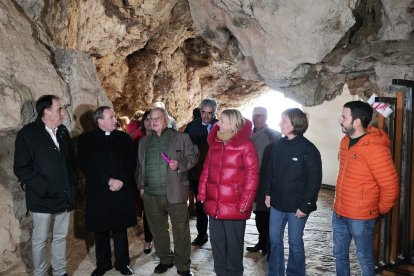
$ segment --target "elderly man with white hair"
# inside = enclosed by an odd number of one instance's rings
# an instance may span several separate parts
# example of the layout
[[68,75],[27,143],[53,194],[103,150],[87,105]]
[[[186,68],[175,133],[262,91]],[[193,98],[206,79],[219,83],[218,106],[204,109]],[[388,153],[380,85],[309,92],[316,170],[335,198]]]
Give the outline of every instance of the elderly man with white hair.
[[[136,182],[142,196],[149,226],[154,239],[155,251],[161,262],[154,268],[154,273],[162,274],[175,265],[179,275],[193,275],[190,268],[191,241],[187,203],[189,190],[189,186],[187,172],[197,163],[198,155],[198,148],[192,144],[189,134],[178,132],[173,129],[167,128],[168,114],[165,109],[154,107],[150,113],[152,132],[141,139],[138,150],[138,159],[136,173]],[[170,243],[168,216],[171,222],[174,242],[174,249],[172,254]]]
[[[253,207],[255,215],[256,228],[257,228],[259,235],[259,242],[254,246],[245,248],[250,252],[257,252],[261,249],[264,256],[268,251],[268,239],[269,219],[270,209],[265,206],[265,195],[264,182],[265,170],[270,151],[269,148],[272,144],[276,142],[281,138],[281,134],[277,131],[270,129],[266,123],[267,119],[267,110],[263,107],[254,107],[252,118],[254,127],[251,138],[256,148],[258,155],[260,167],[259,184]],[[265,164],[263,168],[261,164]]]

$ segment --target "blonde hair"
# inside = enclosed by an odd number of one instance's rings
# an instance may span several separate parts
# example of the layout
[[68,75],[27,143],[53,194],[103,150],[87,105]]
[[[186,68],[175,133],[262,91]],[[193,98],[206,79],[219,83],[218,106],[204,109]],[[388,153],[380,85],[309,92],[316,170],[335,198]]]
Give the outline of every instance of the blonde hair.
[[118,123],[121,130],[125,130],[130,121],[128,117],[126,116],[122,116],[117,118]]
[[132,118],[133,120],[138,121],[142,119],[144,113],[145,112],[141,110],[137,110],[134,114]]
[[245,120],[243,116],[239,110],[235,109],[227,109],[222,111],[221,116],[222,116],[226,117],[229,121],[229,124],[231,128],[233,133],[237,133],[245,123]]

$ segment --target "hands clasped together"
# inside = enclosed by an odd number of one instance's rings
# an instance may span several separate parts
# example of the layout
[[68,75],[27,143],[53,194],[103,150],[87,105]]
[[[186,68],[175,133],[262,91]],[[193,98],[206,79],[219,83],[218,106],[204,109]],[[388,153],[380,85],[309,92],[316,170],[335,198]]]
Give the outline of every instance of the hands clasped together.
[[109,189],[112,191],[119,191],[123,186],[123,182],[120,180],[112,178],[111,177],[108,183]]

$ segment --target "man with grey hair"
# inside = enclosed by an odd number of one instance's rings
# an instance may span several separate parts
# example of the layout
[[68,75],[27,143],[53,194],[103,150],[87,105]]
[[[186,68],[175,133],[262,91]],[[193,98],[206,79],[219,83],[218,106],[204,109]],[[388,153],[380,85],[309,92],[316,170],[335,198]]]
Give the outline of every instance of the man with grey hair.
[[[167,127],[169,128],[173,128],[171,129],[177,130],[177,124],[175,119],[169,115],[168,116],[168,120]],[[156,107],[161,108],[166,110],[165,105],[163,102],[159,101],[158,101],[154,103],[154,107]]]
[[[154,273],[159,274],[164,273],[175,264],[178,275],[194,275],[190,270],[191,241],[187,203],[189,187],[187,173],[197,162],[198,150],[193,145],[188,134],[167,128],[168,113],[165,109],[154,107],[150,113],[152,132],[141,139],[138,150],[138,156],[136,174],[136,182],[143,198],[145,212],[150,229],[154,239],[155,251],[161,262],[154,268]],[[174,242],[174,253],[171,252],[169,231],[168,216],[171,222]]]
[[[196,165],[189,173],[190,188],[194,193],[196,199],[197,197],[200,176],[208,150],[207,136],[210,130],[217,120],[215,116],[217,108],[217,102],[213,99],[207,98],[202,101],[199,107],[200,107],[201,118],[194,120],[188,124],[184,131],[189,134],[193,144],[199,148],[200,156]],[[196,201],[196,208],[197,221],[196,225],[198,234],[196,238],[192,241],[192,245],[201,246],[208,241],[207,229],[208,227],[208,216],[204,213],[203,204],[202,202]]]
[[268,245],[268,235],[270,209],[265,206],[265,187],[264,178],[266,174],[265,170],[267,166],[266,165],[268,161],[271,146],[281,138],[281,134],[277,131],[270,129],[266,123],[267,119],[267,110],[263,107],[254,107],[252,118],[254,127],[251,138],[257,150],[260,167],[259,184],[255,199],[253,206],[253,210],[255,214],[255,221],[259,236],[259,242],[254,246],[245,248],[250,252],[257,252],[261,249],[263,255],[267,254],[269,246]]
[[27,210],[30,211],[33,221],[32,239],[33,275],[38,276],[43,276],[47,275],[48,266],[47,261],[47,241],[52,227],[51,263],[53,276],[66,276],[66,240],[70,217],[69,211],[73,209],[75,204],[76,181],[73,151],[68,130],[63,124],[65,111],[60,98],[54,95],[43,95],[36,102],[37,119],[23,127],[17,134],[15,143],[14,172],[25,189]]

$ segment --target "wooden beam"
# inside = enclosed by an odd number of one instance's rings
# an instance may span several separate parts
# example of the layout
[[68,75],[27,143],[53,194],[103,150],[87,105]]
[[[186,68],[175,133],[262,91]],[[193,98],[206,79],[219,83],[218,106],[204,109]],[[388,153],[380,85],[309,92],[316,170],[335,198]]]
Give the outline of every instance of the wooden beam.
[[[413,169],[414,163],[414,128],[412,125],[411,130],[412,130],[411,137],[411,170],[410,168],[411,176],[410,191],[411,195],[410,200],[410,218],[409,239],[409,247],[410,251],[414,250],[414,167]],[[412,123],[414,123],[414,116],[412,116],[412,121],[413,119]]]
[[[394,163],[396,167],[398,176],[401,177],[402,149],[403,136],[404,102],[404,91],[398,91],[397,96],[395,120],[395,135],[394,158]],[[400,200],[399,196],[391,212],[391,236],[390,243],[391,241],[390,254],[390,259],[391,263],[397,262],[398,258],[398,250],[400,247],[400,233],[399,216]]]

